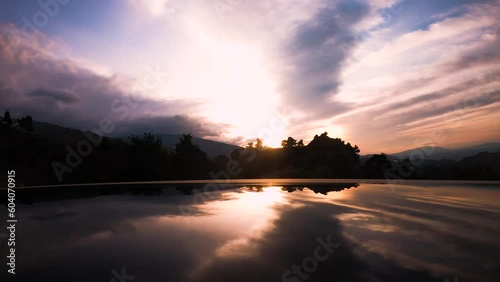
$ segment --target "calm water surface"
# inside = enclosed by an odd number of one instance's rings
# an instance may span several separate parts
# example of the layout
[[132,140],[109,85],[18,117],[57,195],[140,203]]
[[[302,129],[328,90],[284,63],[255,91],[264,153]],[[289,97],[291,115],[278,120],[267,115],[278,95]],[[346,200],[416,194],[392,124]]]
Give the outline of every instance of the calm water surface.
[[[254,186],[241,184],[216,191],[197,193],[207,187],[151,185],[18,190],[16,276],[6,273],[7,242],[1,242],[1,281],[135,281],[330,281],[500,281],[500,185],[457,185],[413,184],[397,185],[338,183],[319,185]],[[2,208],[2,218],[6,218],[6,208]]]

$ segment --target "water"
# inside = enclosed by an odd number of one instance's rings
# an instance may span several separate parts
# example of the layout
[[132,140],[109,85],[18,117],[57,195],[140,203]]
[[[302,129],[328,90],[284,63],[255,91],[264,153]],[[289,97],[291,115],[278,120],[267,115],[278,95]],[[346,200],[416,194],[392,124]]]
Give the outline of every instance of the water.
[[1,242],[1,281],[62,281],[295,281],[500,281],[500,185],[484,185],[436,184],[421,182],[417,184],[394,185],[343,183],[321,184],[253,185],[237,184],[219,190],[215,185],[209,187],[212,192],[196,193],[205,186],[128,185],[18,190],[16,243],[16,276],[6,273],[7,242]]

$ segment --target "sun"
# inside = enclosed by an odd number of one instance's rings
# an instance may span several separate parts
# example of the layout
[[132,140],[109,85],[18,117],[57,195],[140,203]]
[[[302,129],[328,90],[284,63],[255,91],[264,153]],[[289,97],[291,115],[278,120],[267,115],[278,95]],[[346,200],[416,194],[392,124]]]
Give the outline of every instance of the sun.
[[243,136],[247,138],[258,138],[260,132],[270,125],[279,101],[274,81],[266,66],[259,48],[255,46],[223,40],[211,37],[206,34],[200,34],[198,39],[204,48],[203,62],[197,70],[196,84],[193,83],[190,90],[196,93],[206,93],[202,97],[204,105],[201,114],[215,121],[231,125],[233,127],[232,134],[236,136]]

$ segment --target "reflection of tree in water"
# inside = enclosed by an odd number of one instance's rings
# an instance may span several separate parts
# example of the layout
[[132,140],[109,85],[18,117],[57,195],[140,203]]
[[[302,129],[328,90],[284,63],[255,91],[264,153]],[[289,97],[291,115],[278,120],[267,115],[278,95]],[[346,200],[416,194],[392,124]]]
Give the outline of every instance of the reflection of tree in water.
[[247,190],[250,192],[263,192],[263,188],[265,187],[262,186],[251,186],[247,187]]
[[[174,191],[172,186],[164,185],[148,184],[132,185],[123,184],[121,185],[112,185],[70,186],[25,189],[20,189],[16,191],[16,201],[25,204],[31,205],[38,202],[46,202],[62,200],[91,198],[100,196],[123,195],[146,196],[159,196],[173,193]],[[6,197],[4,200],[0,198],[0,204],[8,203]]]
[[317,194],[319,193],[325,195],[329,192],[339,192],[346,189],[355,188],[359,186],[359,184],[357,183],[335,183],[333,184],[323,185],[301,186],[296,186],[286,185],[281,188],[282,191],[292,192],[297,191],[303,191],[305,187],[306,188],[312,190],[313,192]]
[[131,190],[130,193],[133,195],[154,196],[158,196],[163,194],[163,187],[147,186],[145,187],[137,187]]
[[191,195],[193,194],[193,190],[197,187],[193,186],[181,185],[183,186],[176,186],[176,191],[178,191],[183,195]]
[[299,191],[303,191],[304,187],[303,186],[297,187],[299,186],[284,185],[286,186],[282,186],[281,190],[284,191],[286,191],[290,193],[298,190]]

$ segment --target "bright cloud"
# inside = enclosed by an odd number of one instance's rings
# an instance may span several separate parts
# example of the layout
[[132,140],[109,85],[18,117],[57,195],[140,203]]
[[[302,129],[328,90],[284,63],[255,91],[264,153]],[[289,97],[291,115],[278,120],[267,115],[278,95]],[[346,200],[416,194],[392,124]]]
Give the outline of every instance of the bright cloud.
[[275,116],[285,116],[289,121],[286,127],[265,140],[265,145],[279,146],[280,140],[290,136],[307,141],[316,134],[326,131],[360,146],[362,153],[393,152],[433,142],[441,146],[456,146],[500,140],[499,108],[500,60],[498,36],[500,1],[400,1],[396,0],[260,1],[182,1],[162,0],[146,1],[130,0],[116,4],[94,2],[93,24],[79,24],[71,18],[85,19],[89,16],[84,4],[67,5],[34,37],[28,40],[19,33],[23,23],[11,15],[30,14],[32,7],[25,3],[9,6],[9,13],[0,15],[1,31],[0,106],[47,121],[78,127],[90,127],[109,112],[109,105],[115,99],[130,96],[141,102],[133,114],[121,123],[121,132],[154,131],[169,133],[192,132],[200,136],[226,141],[243,142],[261,136]]

